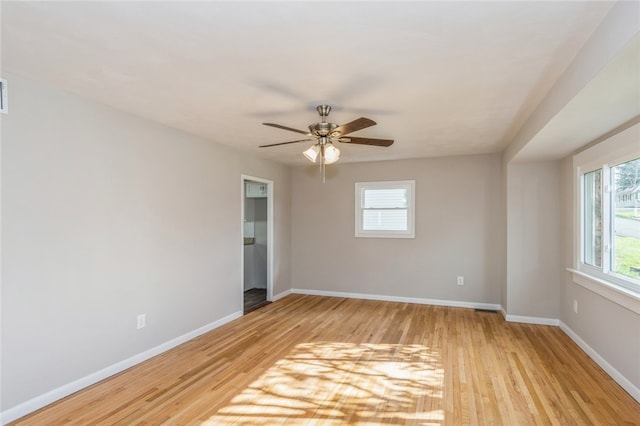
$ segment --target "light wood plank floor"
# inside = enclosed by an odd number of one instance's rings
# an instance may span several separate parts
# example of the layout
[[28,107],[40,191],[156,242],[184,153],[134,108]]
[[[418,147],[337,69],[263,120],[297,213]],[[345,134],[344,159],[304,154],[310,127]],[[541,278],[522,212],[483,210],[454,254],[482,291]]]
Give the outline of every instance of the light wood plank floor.
[[457,308],[311,296],[291,295],[22,419],[14,424],[35,425],[101,424],[116,425],[193,425],[291,424],[295,425],[392,424],[449,425],[517,425],[540,424],[569,425],[640,424],[640,406],[556,327],[506,323],[500,314]]

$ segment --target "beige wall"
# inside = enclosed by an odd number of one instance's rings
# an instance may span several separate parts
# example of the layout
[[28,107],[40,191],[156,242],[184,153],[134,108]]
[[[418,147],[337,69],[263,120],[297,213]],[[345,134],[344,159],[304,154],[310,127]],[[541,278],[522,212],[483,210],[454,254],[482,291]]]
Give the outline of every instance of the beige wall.
[[[290,169],[221,146],[10,75],[4,75],[11,83],[11,110],[2,120],[2,411],[199,328],[241,312],[242,281],[241,174],[274,180],[275,224],[274,294],[290,289]],[[136,315],[146,313],[147,328],[136,330]]]
[[562,238],[560,178],[560,162],[537,162],[521,164],[512,163],[507,166],[507,238],[506,269],[507,289],[505,309],[508,315],[515,316],[554,319],[559,318],[561,280],[563,264]]
[[[307,290],[498,304],[500,300],[501,253],[501,155],[478,155],[443,158],[329,165],[327,181],[323,184],[316,168],[298,167],[292,173],[292,287]],[[354,237],[355,182],[380,181],[387,180],[416,180],[416,239],[375,239]],[[456,286],[457,275],[465,276],[465,286]]]

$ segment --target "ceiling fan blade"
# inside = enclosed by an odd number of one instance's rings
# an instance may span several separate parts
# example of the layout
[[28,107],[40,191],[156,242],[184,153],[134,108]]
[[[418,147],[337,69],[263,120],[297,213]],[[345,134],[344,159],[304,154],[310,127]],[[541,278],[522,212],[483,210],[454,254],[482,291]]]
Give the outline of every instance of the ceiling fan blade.
[[343,143],[348,143],[368,145],[386,147],[391,146],[394,142],[394,140],[388,139],[362,138],[364,137],[348,137],[342,138],[342,137],[337,140]]
[[345,135],[377,124],[376,122],[370,119],[362,117],[347,123],[339,126],[333,130],[332,135]]
[[300,133],[305,135],[309,135],[309,133],[310,132],[306,131],[295,129],[285,126],[273,123],[261,123],[264,125],[278,128],[295,132]]
[[306,139],[302,140],[298,140],[286,142],[278,143],[264,145],[258,146],[261,148],[265,147],[269,147],[283,145],[296,143],[310,141],[314,141],[314,139]]

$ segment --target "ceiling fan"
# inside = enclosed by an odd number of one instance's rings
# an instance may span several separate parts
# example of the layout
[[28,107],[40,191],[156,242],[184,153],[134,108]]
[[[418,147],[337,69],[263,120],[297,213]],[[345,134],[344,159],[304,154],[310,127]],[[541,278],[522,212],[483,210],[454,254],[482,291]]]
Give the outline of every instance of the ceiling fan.
[[334,146],[335,142],[358,144],[385,147],[392,145],[394,141],[390,139],[379,139],[349,136],[351,137],[344,137],[350,133],[378,124],[369,118],[362,117],[342,125],[327,122],[327,118],[331,110],[331,106],[327,105],[319,105],[316,109],[321,118],[321,122],[308,125],[309,131],[300,130],[273,123],[262,123],[265,125],[306,135],[306,139],[263,145],[259,148],[262,148],[311,141],[316,143],[302,153],[305,157],[314,163],[319,159],[323,180],[325,182],[325,165],[335,163],[339,158],[340,152],[338,148]]

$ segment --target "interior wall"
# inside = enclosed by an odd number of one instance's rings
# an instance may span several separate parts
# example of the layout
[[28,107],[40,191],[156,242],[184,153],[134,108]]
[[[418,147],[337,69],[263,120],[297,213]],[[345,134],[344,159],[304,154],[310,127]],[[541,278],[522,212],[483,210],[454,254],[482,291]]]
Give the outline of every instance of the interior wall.
[[[484,155],[363,163],[340,163],[327,167],[327,179],[324,185],[316,167],[296,167],[292,173],[292,284],[294,288],[331,292],[337,292],[496,304],[500,303],[501,251],[501,155]],[[355,238],[355,182],[388,180],[416,180],[416,239],[389,239]],[[465,286],[456,285],[456,276],[464,276]]]
[[[574,205],[573,170],[572,157],[567,157],[562,162],[561,172],[562,178],[562,218],[565,224],[562,234],[563,242],[563,255],[562,286],[560,319],[565,326],[630,383],[636,390],[640,389],[640,315],[574,282],[570,273],[565,269],[574,267],[574,259],[578,256],[574,251],[574,231],[577,219]],[[573,311],[573,300],[578,303],[578,312]],[[633,139],[629,143],[637,143],[637,139]],[[634,395],[638,400],[638,392]]]
[[561,192],[560,163],[556,161],[530,163],[510,163],[507,167],[507,255],[506,263],[507,289],[507,304],[506,311],[508,315],[539,318],[558,319],[561,295],[562,247]]
[[501,207],[502,217],[501,227],[504,231],[501,236],[500,240],[501,246],[501,259],[504,259],[504,266],[501,271],[501,286],[500,301],[503,312],[503,314],[508,312],[508,276],[507,272],[508,246],[507,221],[508,215],[508,185],[509,179],[508,166],[503,153],[502,160],[502,181],[501,183],[502,199]]
[[[258,176],[274,181],[275,238],[274,294],[290,289],[290,169],[82,99],[12,75],[5,75],[11,87],[11,107],[9,115],[2,115],[2,350],[2,411],[200,328],[242,311],[241,288],[241,174]],[[136,315],[146,313],[146,328],[136,329]]]

